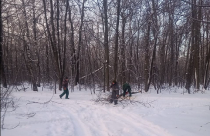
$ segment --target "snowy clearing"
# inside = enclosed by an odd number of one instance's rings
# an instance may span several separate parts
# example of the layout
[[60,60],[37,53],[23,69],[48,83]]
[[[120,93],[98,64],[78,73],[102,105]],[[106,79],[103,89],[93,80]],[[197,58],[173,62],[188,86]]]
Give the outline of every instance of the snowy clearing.
[[156,94],[154,89],[148,93],[140,93],[134,94],[136,100],[144,102],[152,102],[150,107],[146,107],[140,104],[136,104],[134,105],[130,104],[124,108],[120,103],[116,106],[109,104],[103,105],[92,100],[96,98],[96,95],[91,95],[89,91],[84,90],[80,91],[77,90],[69,95],[69,99],[60,99],[59,97],[60,91],[55,94],[47,88],[42,91],[36,92],[27,89],[26,92],[21,91],[19,92],[13,92],[12,96],[13,96],[20,101],[15,102],[18,107],[15,111],[6,113],[4,127],[9,129],[1,129],[1,136],[129,136],[205,136],[209,136],[210,132],[210,91],[207,91],[203,94],[199,93],[193,94],[182,94],[181,91],[176,93],[172,92],[164,91],[160,94]]

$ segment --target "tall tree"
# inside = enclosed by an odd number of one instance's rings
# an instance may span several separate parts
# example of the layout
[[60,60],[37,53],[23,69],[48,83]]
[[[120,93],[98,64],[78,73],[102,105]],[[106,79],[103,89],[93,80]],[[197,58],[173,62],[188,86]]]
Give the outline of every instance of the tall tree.
[[199,56],[199,52],[200,36],[199,38],[200,32],[200,21],[196,21],[200,19],[200,13],[201,11],[198,12],[197,0],[192,0],[191,8],[192,10],[192,17],[191,34],[191,45],[190,58],[189,62],[187,75],[186,80],[186,86],[185,86],[188,91],[189,94],[190,92],[190,88],[192,83],[193,75],[195,76],[195,85],[198,90],[199,88]]
[[1,72],[0,77],[0,85],[2,82],[3,86],[3,87],[7,88],[6,76],[5,73],[4,69],[3,54],[3,48],[2,50],[3,44],[3,31],[2,16],[2,1],[0,1],[0,74]]
[[45,0],[43,0],[44,9],[45,19],[46,24],[47,28],[48,36],[50,40],[50,44],[53,52],[54,60],[53,60],[56,67],[57,75],[57,76],[59,80],[59,88],[61,91],[62,77],[62,73],[61,64],[60,60],[61,61],[59,56],[59,52],[56,44],[57,43],[56,40],[55,30],[54,21],[54,9],[53,2],[54,1],[50,0],[50,17],[51,29],[52,33],[50,32],[50,28],[48,22],[47,15],[46,4]]
[[37,64],[38,71],[37,78],[37,86],[40,87],[41,77],[41,73],[40,62],[40,58],[39,49],[37,41],[37,27],[36,29],[37,25],[37,21],[36,12],[35,7],[36,9],[35,3],[36,5],[35,0],[33,0],[33,9],[32,7],[33,13],[33,33],[34,39],[33,43],[36,49],[35,53],[36,52],[37,59],[38,57]]
[[[70,40],[71,54],[72,68],[71,70],[73,78],[74,78],[74,74],[76,70],[76,66],[75,66],[76,64],[76,60],[77,62],[76,57],[76,52],[75,45],[74,36],[75,32],[74,31],[74,27],[72,17],[72,9],[69,4],[69,0],[67,3],[69,8],[69,15],[70,29]],[[75,80],[74,84],[76,84],[76,77]]]
[[78,48],[77,53],[76,68],[76,76],[75,80],[77,80],[75,82],[76,84],[79,83],[80,68],[80,49],[82,45],[82,35],[83,25],[84,21],[83,23],[84,17],[84,12],[85,4],[86,0],[83,0],[82,5],[81,13],[81,17],[79,31],[79,35]]
[[103,20],[104,18],[104,30],[105,28],[104,35],[104,40],[105,56],[105,63],[104,61],[105,65],[105,70],[106,68],[105,73],[106,71],[105,75],[106,79],[106,83],[107,91],[109,91],[109,51],[108,36],[108,21],[107,8],[108,8],[107,4],[107,0],[103,0],[104,15]]
[[125,66],[126,68],[125,63],[125,29],[127,17],[124,15],[124,13],[121,14],[122,22],[122,36],[121,51],[121,62],[122,64],[121,69],[122,79],[122,83],[125,83],[126,81],[126,79],[125,68],[126,70]]
[[148,79],[146,83],[147,85],[146,84],[145,88],[146,93],[149,89],[151,83],[152,77],[155,83],[155,76],[157,67],[155,63],[156,59],[156,54],[157,42],[159,30],[157,23],[158,23],[157,16],[157,8],[156,4],[154,0],[152,0],[152,12],[153,10],[151,17],[153,19],[151,19],[153,23],[152,32],[153,32],[154,42],[153,40],[154,45],[152,55],[150,66],[149,75]]
[[117,21],[116,25],[115,40],[115,50],[114,65],[114,79],[116,80],[117,79],[118,67],[118,45],[119,31],[119,27],[120,13],[120,8],[121,0],[117,0]]
[[169,79],[169,86],[171,86],[173,81],[171,80],[173,80],[175,64],[174,66],[174,59],[175,61],[174,57],[175,59],[174,50],[175,43],[174,40],[175,42],[174,37],[174,6],[173,6],[174,4],[172,0],[170,0],[169,3],[169,8],[168,6],[169,12],[169,29],[170,33],[169,31],[170,46],[170,67],[169,67],[170,69],[169,76],[170,74]]
[[[204,75],[204,89],[207,89],[209,80],[209,69],[210,57],[210,53],[209,38],[209,24],[207,24],[206,27],[206,56],[205,63],[204,67],[205,65],[204,69],[205,67],[204,72],[205,70]],[[207,21],[209,21],[209,17],[207,17]]]
[[31,51],[30,46],[31,48],[32,41],[30,35],[29,27],[27,19],[26,6],[25,2],[26,1],[22,0],[23,12],[25,23],[24,21],[26,30],[24,30],[23,40],[24,48],[25,54],[24,52],[24,57],[26,65],[31,77],[33,87],[33,91],[38,91],[37,84],[37,78],[35,72],[35,65],[32,58]]
[[146,38],[144,39],[146,39],[145,50],[145,57],[144,64],[145,62],[144,67],[145,72],[144,70],[145,87],[145,91],[148,92],[149,88],[149,83],[150,85],[149,81],[150,83],[149,78],[149,52],[150,38],[151,25],[151,21],[152,20],[148,19],[147,32]]

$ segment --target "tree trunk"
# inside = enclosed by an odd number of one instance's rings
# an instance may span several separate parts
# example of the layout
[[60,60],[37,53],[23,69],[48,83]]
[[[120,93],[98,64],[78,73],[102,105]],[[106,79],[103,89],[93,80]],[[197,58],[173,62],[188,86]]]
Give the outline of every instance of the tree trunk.
[[170,0],[169,9],[170,7],[169,15],[169,19],[170,33],[169,38],[170,36],[170,45],[171,49],[170,56],[170,69],[169,76],[170,74],[169,81],[169,86],[171,86],[173,82],[172,79],[173,81],[174,69],[174,24],[173,26],[174,22],[173,8],[172,5],[173,5],[172,0]]
[[175,64],[174,76],[175,78],[175,86],[179,85],[178,84],[177,75],[178,77],[178,63],[179,51],[179,47],[177,39],[178,40],[177,36],[178,38],[178,34],[176,32],[176,38],[175,36],[176,40],[176,45],[175,43],[176,47],[175,45],[176,48],[175,57],[176,58],[175,61],[176,59]]
[[38,71],[37,78],[37,86],[40,87],[41,78],[40,80],[41,76],[41,75],[40,70],[41,72],[40,67],[40,61],[39,52],[39,48],[37,42],[37,33],[36,28],[37,30],[36,26],[37,18],[36,20],[35,9],[35,0],[33,0],[33,26],[34,40],[34,45],[36,48],[36,55],[38,59],[37,64]]
[[[207,89],[208,85],[209,71],[209,66],[210,58],[210,54],[209,39],[209,30],[208,32],[209,28],[209,26],[207,23],[206,30],[206,36],[207,34],[206,39],[206,46],[207,48],[206,53],[205,66],[205,70],[204,74],[205,72],[204,77],[204,89]],[[207,20],[208,22],[208,19]]]
[[145,84],[145,92],[148,92],[149,88],[148,84],[149,86],[149,52],[150,38],[150,30],[151,24],[150,19],[148,23],[147,34],[146,38],[145,53],[145,62],[144,66],[145,74],[144,72]]
[[34,91],[38,91],[37,85],[36,81],[37,83],[36,77],[34,71],[35,66],[33,62],[32,61],[31,54],[30,50],[31,40],[29,33],[30,33],[29,30],[28,21],[27,23],[27,18],[26,18],[27,16],[25,7],[25,3],[24,0],[22,0],[23,8],[24,6],[23,11],[23,13],[25,17],[24,21],[25,20],[26,34],[26,38],[25,39],[25,35],[23,39],[24,39],[24,44],[25,58],[25,62],[28,70],[30,74],[32,80],[33,90]]
[[[195,57],[194,58],[195,54],[195,48],[196,44],[195,37],[196,33],[195,28],[196,27],[195,20],[193,20],[191,28],[191,44],[190,55],[188,68],[187,72],[188,70],[186,77],[186,84],[185,88],[187,89],[189,94],[191,93],[190,90],[191,85],[192,81],[192,79],[194,72],[194,63],[195,59],[194,61]],[[196,19],[196,8],[195,3],[196,5],[196,0],[192,0],[192,18]]]
[[4,68],[3,53],[3,31],[2,16],[2,1],[0,1],[0,85],[2,83],[4,88],[7,88],[6,76],[5,73]]
[[60,4],[59,6],[59,0],[56,0],[57,4],[57,14],[56,23],[57,27],[56,25],[57,31],[56,29],[57,35],[56,33],[57,37],[57,44],[58,54],[59,64],[58,64],[60,68],[59,81],[59,90],[63,89],[62,88],[62,84],[64,72],[62,66],[62,64],[61,59],[62,61],[61,56],[61,48],[60,35],[59,30],[60,32],[59,27],[59,22],[60,18],[59,20],[60,14],[60,9],[59,11],[60,6],[59,8]]
[[76,76],[75,80],[76,86],[79,82],[80,68],[80,49],[82,45],[82,30],[83,26],[84,12],[84,5],[86,1],[87,0],[83,0],[82,7],[81,15],[81,19],[79,31],[79,35],[78,48],[77,52],[76,67]]
[[66,9],[65,13],[64,26],[64,48],[63,61],[63,65],[62,69],[63,67],[62,72],[62,76],[61,74],[62,81],[64,76],[66,65],[66,47],[67,45],[66,44],[67,40],[66,42],[67,37],[66,39],[67,35],[66,37],[67,33],[67,24],[66,26],[67,20],[67,14],[69,6],[68,1],[69,0],[66,0]]
[[108,37],[108,23],[107,8],[107,0],[103,0],[104,14],[104,22],[105,28],[104,26],[105,30],[104,35],[104,40],[105,56],[106,72],[105,74],[106,80],[107,91],[109,91],[109,52]]
[[[75,78],[76,76],[75,72],[76,70],[76,53],[75,49],[74,34],[74,29],[73,22],[71,18],[71,9],[69,5],[69,19],[69,20],[71,28],[71,29],[70,33],[71,31],[70,38],[71,52],[72,65],[72,69],[71,70],[73,78],[77,79]],[[76,79],[74,83],[76,86]],[[68,6],[69,4],[69,2],[67,2]],[[72,83],[72,87],[73,89],[73,85]]]
[[115,50],[114,65],[114,80],[117,80],[118,66],[118,44],[119,30],[119,25],[120,11],[120,4],[121,0],[117,0],[117,22],[116,27],[115,42]]
[[[157,42],[158,32],[157,19],[156,6],[154,0],[152,0],[152,5],[154,13],[152,16],[152,19],[154,23],[152,31],[153,32],[154,42],[154,46],[152,55],[152,59],[150,64],[150,68],[148,80],[147,85],[145,91],[148,92],[151,82],[151,81],[153,77],[154,83],[155,85],[156,79],[155,81],[156,77],[155,76],[157,68],[155,63],[156,59],[156,50]],[[157,88],[157,93],[159,93],[158,90]]]
[[[198,91],[200,88],[200,48],[201,40],[200,27],[201,29],[200,21],[196,21],[195,24],[196,22],[195,30],[196,28],[195,32],[196,30],[195,34],[196,32],[195,37],[195,57],[194,55],[195,65],[194,63],[195,70],[197,77],[196,82],[196,86],[195,86]],[[198,14],[197,16],[198,20],[201,20],[201,7],[198,7],[198,11],[196,6],[197,15]],[[198,5],[202,5],[202,0],[199,0]]]
[[122,38],[121,51],[121,55],[122,61],[121,59],[122,63],[122,68],[121,66],[122,70],[121,68],[122,80],[123,85],[126,81],[125,68],[126,67],[125,64],[125,31],[126,19],[122,14]]
[[165,36],[164,34],[163,43],[161,47],[160,52],[161,53],[160,56],[160,63],[161,61],[160,68],[160,85],[162,86],[164,84],[165,76],[165,72],[166,74],[165,69],[166,69],[165,66],[165,61],[166,53],[165,55],[166,43],[168,35],[168,31],[167,31]]
[[[55,31],[54,22],[54,17],[53,2],[54,1],[50,0],[50,19],[51,17],[50,21],[52,26],[52,34],[51,34],[48,22],[46,8],[46,4],[45,0],[43,0],[44,9],[45,19],[47,29],[49,40],[50,38],[50,42],[54,57],[54,61],[53,61],[57,71],[57,77],[59,80],[59,84],[62,84],[61,83],[61,72],[60,61],[57,48],[56,45]],[[60,85],[58,85],[60,86],[62,85]],[[59,89],[61,89],[60,87]]]

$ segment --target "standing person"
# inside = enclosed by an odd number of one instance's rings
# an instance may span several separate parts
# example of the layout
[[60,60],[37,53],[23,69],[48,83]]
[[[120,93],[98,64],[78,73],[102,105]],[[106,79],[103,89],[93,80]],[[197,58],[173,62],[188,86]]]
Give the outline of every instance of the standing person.
[[62,97],[62,96],[66,94],[65,100],[66,99],[70,99],[68,97],[69,93],[68,86],[68,77],[65,77],[64,81],[63,79],[63,84],[62,84],[64,92],[60,95],[59,95],[61,99]]
[[129,84],[127,83],[126,82],[123,86],[123,96],[124,98],[127,91],[129,93],[129,97],[131,97],[131,88]]
[[110,101],[111,104],[114,100],[114,104],[115,106],[118,102],[117,96],[119,95],[119,87],[118,83],[114,80],[112,83],[112,85],[110,86],[112,89],[112,93]]

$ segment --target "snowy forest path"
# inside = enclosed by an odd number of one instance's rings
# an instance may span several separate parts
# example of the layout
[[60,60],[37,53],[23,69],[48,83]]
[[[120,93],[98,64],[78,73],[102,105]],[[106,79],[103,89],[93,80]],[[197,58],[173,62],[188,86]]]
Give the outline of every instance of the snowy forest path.
[[[22,128],[32,129],[28,132],[34,132],[29,135],[33,136],[37,136],[43,131],[46,133],[42,136],[56,136],[60,135],[65,136],[129,136],[127,135],[136,136],[172,136],[165,129],[147,120],[141,115],[134,112],[130,112],[128,107],[123,107],[120,103],[115,107],[113,107],[113,104],[102,105],[90,100],[92,98],[83,96],[85,94],[75,93],[70,96],[70,99],[60,99],[58,94],[54,95],[51,101],[48,103],[42,104],[49,100],[50,96],[40,95],[31,95],[27,97],[20,100],[20,108],[14,113],[8,114],[7,117],[11,118],[19,118],[20,123],[17,129],[24,129]],[[12,122],[7,122],[5,125],[9,127],[14,126],[19,123],[10,121]],[[33,129],[33,128],[38,126],[42,128],[41,130]],[[26,118],[28,115],[35,115],[32,117]],[[136,108],[141,108],[141,106],[136,106]],[[31,104],[27,104],[30,100]]]
[[27,136],[129,136],[176,136],[185,135],[196,136],[200,135],[205,136],[209,136],[209,113],[210,109],[209,102],[210,102],[209,98],[210,94],[185,95],[176,93],[177,94],[169,94],[167,93],[159,95],[155,94],[138,94],[135,100],[146,103],[148,102],[152,105],[148,107],[142,104],[123,104],[119,102],[117,106],[109,103],[100,103],[93,101],[98,95],[91,95],[89,91],[77,91],[69,94],[69,99],[60,99],[59,95],[62,91],[55,94],[51,91],[46,90],[37,92],[32,91],[20,92],[14,92],[15,104],[14,106],[15,110],[8,108],[8,112],[5,117],[4,128],[1,132],[2,136],[12,136],[16,135]]
[[71,124],[75,127],[73,131],[75,136],[79,135],[102,136],[106,133],[106,136],[112,135],[110,136],[125,136],[129,135],[136,136],[161,136],[159,135],[167,136],[171,136],[167,131],[160,127],[144,119],[139,115],[132,113],[132,114],[128,112],[124,112],[122,107],[120,105],[116,107],[114,107],[111,105],[103,105],[95,104],[91,101],[81,100],[73,100],[69,99],[71,100],[64,101],[64,105],[60,107],[62,111],[63,111],[61,115],[64,117],[69,116],[70,120],[69,121],[65,123]]

